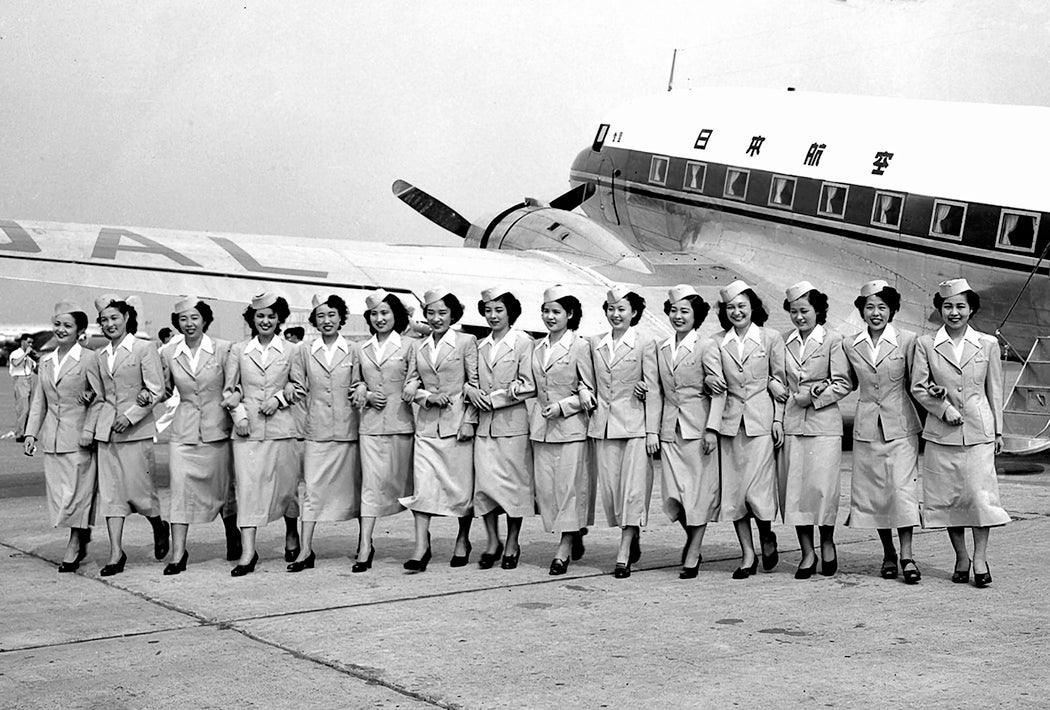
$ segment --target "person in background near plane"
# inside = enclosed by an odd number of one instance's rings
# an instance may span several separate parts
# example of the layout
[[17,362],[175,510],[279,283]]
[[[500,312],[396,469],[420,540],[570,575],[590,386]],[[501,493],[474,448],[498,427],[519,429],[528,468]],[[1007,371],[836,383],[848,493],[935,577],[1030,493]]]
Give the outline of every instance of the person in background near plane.
[[598,488],[609,527],[621,527],[621,538],[614,570],[615,578],[628,578],[632,567],[641,558],[640,531],[648,522],[649,506],[653,484],[652,456],[660,450],[659,434],[662,400],[660,395],[656,343],[651,339],[642,337],[633,328],[640,320],[645,309],[645,299],[625,286],[615,285],[608,290],[603,309],[611,328],[609,333],[588,338],[594,380],[584,383],[595,394],[596,406],[589,416],[588,437],[592,439]]
[[844,338],[841,344],[847,359],[852,387],[860,391],[854,423],[850,513],[846,525],[857,528],[877,528],[884,552],[880,575],[890,580],[898,576],[898,557],[891,530],[896,527],[900,543],[900,569],[905,583],[914,584],[921,580],[921,573],[914,560],[912,548],[913,528],[921,523],[917,490],[918,434],[921,424],[909,390],[909,376],[914,358],[916,334],[905,330],[898,330],[891,324],[902,302],[900,294],[883,279],[864,284],[854,304],[868,328],[855,335]]
[[478,411],[465,397],[465,388],[478,386],[477,342],[473,335],[455,332],[451,327],[463,317],[464,307],[456,296],[443,288],[432,288],[425,293],[423,313],[431,329],[430,335],[413,343],[404,394],[405,400],[416,402],[413,468],[414,495],[399,499],[402,505],[413,512],[415,523],[415,549],[413,557],[404,563],[405,570],[424,572],[431,557],[430,518],[435,515],[454,516],[459,519],[459,528],[452,560],[466,560],[470,548],[469,533],[473,517],[474,472],[473,465],[473,440]]
[[360,347],[360,376],[351,401],[361,412],[359,431],[362,475],[361,494],[361,531],[356,562],[350,571],[361,574],[371,568],[375,552],[372,537],[377,517],[392,515],[404,510],[398,499],[412,494],[412,472],[414,428],[412,408],[409,402],[403,399],[413,340],[402,336],[409,324],[408,312],[398,297],[381,289],[367,295],[364,317],[373,336]]
[[173,339],[173,332],[171,328],[163,327],[158,332],[158,336],[159,344],[158,349],[168,344]]
[[305,329],[302,327],[294,326],[286,329],[283,336],[286,341],[293,344],[299,344],[305,339]]
[[[172,529],[172,560],[163,571],[164,575],[176,575],[186,570],[188,555],[186,545],[189,525],[211,522],[229,506],[232,490],[231,419],[223,403],[223,389],[226,366],[231,346],[229,342],[211,339],[206,333],[214,318],[210,305],[195,297],[185,297],[174,304],[171,321],[182,337],[173,347],[163,347],[160,352],[164,371],[165,397],[169,399],[178,394],[178,403],[169,426],[170,518]],[[228,515],[224,520],[229,541],[229,524],[234,521]]]
[[296,399],[304,401],[305,415],[303,425],[305,440],[303,459],[304,489],[301,511],[302,523],[301,548],[297,558],[288,564],[287,571],[294,573],[314,567],[316,557],[312,545],[316,523],[352,520],[360,516],[361,466],[358,443],[359,413],[350,403],[350,394],[359,370],[359,351],[339,333],[348,317],[348,306],[339,295],[313,295],[309,322],[321,335],[309,345],[299,345],[292,358],[291,379],[296,391]]
[[283,516],[285,524],[285,562],[293,562],[301,552],[297,526],[299,511],[297,496],[299,461],[295,447],[296,425],[289,407],[294,394],[289,378],[294,347],[279,337],[281,326],[291,314],[285,298],[264,292],[254,298],[242,314],[254,337],[232,345],[226,364],[223,405],[231,412],[233,423],[233,455],[237,500],[237,522],[241,532],[242,553],[237,565],[231,571],[231,576],[239,577],[253,572],[259,557],[256,547],[256,529]]
[[965,527],[971,527],[974,547],[972,562],[975,587],[988,587],[992,580],[987,558],[987,548],[991,527],[1005,525],[1011,519],[1000,503],[994,460],[1002,445],[1003,405],[1002,372],[997,339],[972,329],[969,322],[980,311],[980,299],[965,279],[953,279],[940,283],[933,301],[945,324],[934,334],[922,335],[917,342],[911,392],[928,412],[922,437],[927,441],[923,464],[924,527],[946,527],[956,556],[952,582],[968,583],[971,563],[965,540]]
[[838,562],[834,541],[834,530],[839,500],[842,421],[837,402],[849,392],[848,365],[838,337],[824,329],[828,310],[828,298],[807,280],[788,287],[783,307],[789,313],[795,329],[783,335],[770,387],[775,399],[785,404],[782,422],[777,422],[774,429],[783,429],[784,442],[780,471],[781,509],[786,523],[795,526],[803,557],[795,574],[795,579],[808,579],[815,573],[817,565],[813,529],[814,524],[819,528],[821,575],[830,576],[837,572]]
[[25,437],[26,425],[29,413],[30,399],[33,389],[33,375],[36,369],[36,361],[39,357],[33,348],[32,338],[27,332],[19,336],[19,347],[10,353],[8,363],[9,372],[13,382],[13,394],[15,402],[15,438],[17,442],[23,442]]
[[55,304],[52,322],[57,348],[41,360],[26,429],[24,451],[27,456],[34,456],[39,442],[44,452],[44,469],[48,508],[53,526],[70,527],[69,540],[58,571],[62,573],[75,572],[86,555],[96,512],[97,467],[93,443],[94,426],[101,400],[98,396],[102,389],[96,362],[96,353],[81,347],[78,342],[79,334],[88,328],[87,314],[66,301]]
[[[771,528],[778,511],[777,477],[774,450],[783,444],[782,430],[773,423],[782,419],[783,405],[772,398],[767,387],[775,370],[783,367],[779,333],[762,327],[769,318],[763,302],[746,282],[737,279],[721,290],[717,313],[723,331],[713,336],[718,349],[711,348],[705,363],[706,382],[710,390],[718,395],[725,393],[725,402],[719,427],[721,472],[721,517],[733,521],[742,553],[742,564],[732,573],[733,579],[745,579],[757,572],[758,557],[760,552],[764,571],[772,571],[779,561],[777,539]],[[756,552],[750,522],[754,517],[759,533],[760,550]]]
[[717,434],[724,398],[713,398],[705,391],[703,360],[709,349],[716,347],[712,340],[700,342],[698,330],[708,315],[710,307],[691,285],[679,284],[669,290],[663,309],[675,333],[658,348],[658,364],[663,403],[660,430],[662,464],[661,468],[663,507],[670,519],[679,523],[687,535],[681,554],[680,579],[696,578],[702,560],[701,547],[707,524],[718,518],[720,507],[720,477],[718,456],[712,456],[718,446]]
[[96,367],[102,387],[100,407],[94,432],[98,447],[98,476],[101,514],[106,517],[111,548],[109,561],[100,571],[101,577],[123,573],[127,557],[121,544],[126,515],[136,512],[148,518],[153,530],[155,559],[164,560],[169,550],[169,524],[160,518],[160,505],[153,477],[154,469],[153,439],[156,429],[152,407],[163,391],[163,373],[160,358],[154,343],[134,337],[138,327],[137,298],[106,294],[94,301],[98,312],[98,323],[109,342],[98,354]]
[[[479,560],[479,568],[489,569],[499,560],[503,569],[515,569],[520,555],[519,538],[523,518],[535,514],[532,450],[529,438],[529,421],[526,400],[536,395],[531,363],[534,342],[528,335],[512,327],[522,312],[521,304],[513,294],[498,286],[481,291],[478,310],[492,330],[478,345],[478,383],[476,387],[464,386],[468,399],[480,411],[474,444],[474,511],[483,517],[487,534],[487,545]],[[499,516],[502,512],[507,516],[507,536],[505,546],[499,539]],[[465,556],[453,558],[452,567],[467,564],[470,548],[468,544]]]
[[555,285],[544,292],[541,310],[543,321],[549,332],[533,349],[532,368],[538,398],[531,414],[530,436],[533,443],[536,502],[546,531],[560,534],[560,541],[549,569],[551,575],[565,575],[571,560],[580,560],[585,550],[582,538],[594,518],[594,471],[589,459],[587,437],[587,412],[595,406],[595,398],[585,383],[594,381],[588,342],[575,334],[582,316],[581,304],[567,286]]

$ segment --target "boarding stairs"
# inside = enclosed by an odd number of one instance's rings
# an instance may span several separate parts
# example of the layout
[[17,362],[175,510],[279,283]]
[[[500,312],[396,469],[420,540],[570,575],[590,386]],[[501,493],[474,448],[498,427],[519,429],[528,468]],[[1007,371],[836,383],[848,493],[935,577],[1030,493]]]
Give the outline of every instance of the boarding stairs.
[[1004,440],[1003,453],[1019,455],[1034,454],[1050,449],[1050,336],[1038,336],[1035,341],[1029,354],[1022,364],[1013,386],[1009,388],[1004,409]]

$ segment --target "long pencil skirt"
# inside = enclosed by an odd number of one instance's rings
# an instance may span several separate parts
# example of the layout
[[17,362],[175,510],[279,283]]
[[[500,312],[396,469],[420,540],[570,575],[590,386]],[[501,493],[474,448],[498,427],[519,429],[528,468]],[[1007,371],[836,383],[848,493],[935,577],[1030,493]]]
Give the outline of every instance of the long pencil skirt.
[[837,518],[840,490],[841,435],[815,436],[786,435],[783,449],[780,485],[783,491],[782,507],[785,524],[800,526],[810,525],[833,526]]
[[99,511],[105,517],[125,517],[133,512],[149,517],[160,515],[160,506],[153,478],[154,460],[152,438],[134,441],[118,442],[98,442],[97,459],[100,502]]
[[924,527],[975,527],[1000,526],[1010,522],[1010,516],[1001,506],[994,464],[994,443],[979,444],[968,446],[948,446],[927,441],[923,464]]
[[362,434],[359,438],[362,474],[360,515],[366,517],[381,517],[396,514],[404,510],[398,499],[412,494],[412,467],[414,434],[366,435]]
[[702,439],[684,440],[676,430],[675,442],[661,441],[661,476],[663,505],[666,513],[672,521],[684,520],[685,524],[690,526],[703,525],[718,519],[720,510],[721,489],[719,465],[717,449],[709,455],[703,452]]
[[587,440],[559,443],[549,443],[533,441],[534,468],[536,501],[545,531],[556,533],[575,532],[594,523],[594,487]]
[[232,441],[238,505],[237,522],[239,527],[261,527],[284,516],[297,517],[299,513],[297,493],[299,462],[295,449],[295,439],[259,440],[237,439]]
[[477,515],[484,515],[494,511],[502,511],[509,517],[531,517],[535,511],[535,498],[533,480],[533,459],[532,444],[527,434],[502,437],[478,436],[474,438],[474,467],[475,473],[474,510]]
[[609,526],[644,526],[648,524],[649,506],[653,485],[653,472],[652,461],[646,453],[645,436],[619,439],[594,439],[595,464],[597,469],[597,486]]
[[851,527],[865,529],[882,529],[912,527],[920,524],[920,512],[918,498],[918,434],[886,441],[879,426],[878,441],[868,442],[854,440],[850,512],[847,524]]
[[325,522],[350,520],[360,516],[361,486],[361,465],[358,441],[328,441],[322,442],[306,440],[304,449],[303,462],[304,487],[301,514],[302,520],[308,522]]
[[721,520],[736,521],[751,515],[758,520],[771,521],[776,518],[778,511],[778,487],[773,439],[771,435],[749,437],[742,428],[734,437],[721,437],[720,442],[722,495],[721,502]]
[[45,454],[44,465],[48,510],[54,527],[85,528],[95,524],[97,480],[97,465],[94,451],[90,449],[80,449],[70,453],[53,453]]
[[171,496],[169,520],[173,523],[193,524],[212,522],[222,509],[228,495],[232,466],[232,452],[230,440],[194,444],[169,442],[169,463]]
[[425,437],[416,435],[414,445],[413,470],[414,492],[412,496],[401,498],[399,502],[406,508],[417,512],[435,515],[461,517],[473,515],[474,481],[474,463],[473,440],[457,441],[456,436],[440,437]]

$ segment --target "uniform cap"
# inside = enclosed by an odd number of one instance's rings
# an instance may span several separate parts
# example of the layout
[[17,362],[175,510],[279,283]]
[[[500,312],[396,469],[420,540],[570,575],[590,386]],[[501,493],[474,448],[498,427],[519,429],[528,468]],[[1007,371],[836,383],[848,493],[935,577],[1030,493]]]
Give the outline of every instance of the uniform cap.
[[668,301],[672,303],[676,302],[690,296],[699,296],[699,294],[693,286],[686,284],[679,284],[672,287],[668,292]]
[[744,291],[750,289],[750,286],[742,280],[738,279],[730,283],[724,288],[720,290],[720,297],[723,303],[727,304],[732,300],[738,296]]
[[423,304],[424,308],[441,300],[446,296],[451,295],[450,291],[442,287],[433,287],[425,292]]
[[864,284],[861,288],[860,293],[861,297],[867,298],[880,292],[884,289],[889,288],[889,284],[887,281],[880,279],[876,279]]
[[172,314],[177,315],[195,309],[197,305],[201,300],[200,298],[193,296],[187,296],[174,304]]
[[951,279],[941,282],[938,287],[938,293],[943,298],[947,298],[958,295],[967,291],[973,291],[966,279],[962,278],[957,279]]
[[117,294],[107,293],[94,300],[94,305],[99,313],[111,304],[122,300]]
[[799,299],[810,291],[815,290],[815,287],[808,281],[803,280],[789,287],[785,292],[786,297],[789,302]]
[[574,295],[569,287],[560,284],[547,288],[543,294],[543,302],[545,303],[555,301],[565,297]]
[[62,314],[69,314],[81,311],[79,307],[67,301],[60,301],[54,305],[53,315],[56,316]]
[[485,302],[496,300],[502,295],[509,293],[508,289],[502,286],[494,286],[481,291],[481,300]]
[[624,299],[630,293],[635,292],[631,285],[625,284],[613,284],[607,292],[606,299],[606,303],[611,304]]
[[372,310],[378,307],[390,294],[385,289],[379,289],[368,294],[365,299],[366,306],[368,310]]
[[137,313],[141,313],[143,309],[142,302],[140,297],[136,295],[128,295],[124,300],[127,305],[134,309]]
[[277,295],[269,292],[264,292],[264,293],[254,296],[251,302],[251,308],[257,311],[266,308],[272,307],[277,301]]

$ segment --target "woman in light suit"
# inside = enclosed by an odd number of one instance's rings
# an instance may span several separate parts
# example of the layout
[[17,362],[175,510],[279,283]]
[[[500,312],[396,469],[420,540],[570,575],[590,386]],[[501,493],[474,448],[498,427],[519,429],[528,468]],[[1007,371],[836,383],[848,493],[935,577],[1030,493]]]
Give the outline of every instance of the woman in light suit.
[[206,333],[214,318],[209,304],[189,296],[175,304],[172,316],[173,325],[185,337],[177,345],[163,349],[161,354],[165,377],[165,398],[171,397],[177,390],[179,402],[168,430],[171,485],[172,562],[165,567],[163,575],[176,575],[185,571],[188,559],[186,545],[189,525],[212,522],[228,503],[232,465],[230,435],[232,424],[228,412],[222,404],[225,370],[230,348],[230,342],[212,339]]
[[[653,483],[652,455],[660,450],[659,435],[661,412],[656,342],[638,334],[633,328],[640,320],[645,308],[645,301],[640,295],[621,285],[614,285],[607,293],[604,311],[612,330],[604,336],[595,335],[588,339],[594,380],[585,384],[596,396],[596,407],[589,417],[588,435],[593,441],[598,487],[609,526],[621,527],[621,540],[614,571],[615,578],[628,578],[631,573],[631,566],[641,558],[640,529],[647,524]],[[640,400],[635,389],[639,386],[646,398]]]
[[[482,291],[478,306],[479,313],[484,316],[491,330],[478,346],[478,387],[464,386],[468,399],[480,411],[474,444],[474,465],[475,475],[474,510],[484,518],[487,536],[487,546],[479,561],[479,568],[489,569],[499,560],[503,569],[516,569],[520,553],[518,541],[523,518],[534,514],[533,465],[526,400],[536,394],[531,363],[533,348],[532,337],[511,327],[522,313],[521,304],[514,295],[499,287]],[[505,545],[500,541],[498,520],[501,513],[507,516],[507,536]],[[467,545],[465,555],[452,559],[451,566],[465,566],[471,547]]]
[[678,522],[687,535],[682,551],[680,579],[696,578],[702,558],[701,547],[707,524],[718,518],[720,507],[720,477],[718,457],[712,455],[718,447],[717,431],[721,420],[724,397],[712,398],[705,388],[703,361],[715,356],[709,353],[717,346],[713,341],[699,339],[698,330],[711,309],[691,285],[679,284],[670,289],[663,308],[675,333],[659,346],[658,365],[663,404],[660,431],[662,459],[662,492],[664,509],[672,521]]
[[544,291],[541,314],[549,334],[534,347],[532,362],[533,375],[538,397],[531,416],[530,437],[533,444],[536,499],[546,532],[560,533],[561,538],[549,570],[550,575],[566,574],[570,560],[578,560],[584,553],[583,534],[594,518],[594,483],[587,448],[587,413],[594,405],[594,396],[585,384],[594,380],[588,342],[575,334],[582,316],[581,304],[566,286],[556,285]]
[[896,329],[891,323],[900,306],[900,294],[885,281],[875,280],[864,285],[854,303],[868,327],[860,333],[843,339],[842,346],[847,359],[852,387],[860,392],[854,423],[850,514],[846,524],[858,528],[877,528],[884,550],[880,576],[888,579],[897,578],[898,555],[893,543],[892,528],[897,528],[900,545],[900,567],[905,583],[917,583],[922,577],[913,557],[912,547],[913,527],[920,524],[917,488],[918,435],[922,425],[910,395],[909,376],[914,357],[916,338],[914,333]]
[[242,555],[230,575],[238,577],[253,573],[259,558],[256,546],[257,529],[283,516],[285,524],[285,560],[291,562],[297,558],[300,544],[297,526],[299,511],[297,496],[299,461],[296,449],[297,426],[290,408],[294,394],[289,377],[295,346],[279,337],[280,328],[290,315],[290,309],[285,298],[264,292],[253,299],[242,315],[253,336],[232,346],[227,360],[225,373],[224,406],[233,411],[233,457],[238,509],[237,516],[241,531]]
[[360,514],[361,467],[358,442],[359,412],[350,403],[352,387],[359,370],[358,351],[338,332],[346,322],[348,311],[345,301],[336,294],[325,298],[314,294],[309,321],[321,334],[312,343],[299,344],[293,356],[290,376],[298,400],[305,400],[302,428],[305,439],[303,462],[304,490],[301,512],[302,524],[301,549],[297,558],[287,565],[287,572],[296,573],[314,567],[316,557],[312,545],[316,523],[357,519]]
[[838,561],[834,541],[834,532],[839,500],[839,469],[841,458],[842,421],[837,402],[850,392],[848,368],[839,338],[825,331],[828,303],[827,297],[806,280],[787,288],[784,307],[797,328],[783,335],[781,363],[770,386],[775,398],[784,403],[783,422],[777,422],[775,429],[782,427],[784,439],[782,468],[779,472],[782,495],[782,510],[785,522],[795,526],[802,551],[802,559],[795,575],[795,579],[808,579],[816,572],[817,559],[814,544],[813,525],[818,526],[821,546],[821,575],[830,576],[837,572]]
[[478,382],[477,342],[474,336],[454,331],[451,327],[463,317],[464,307],[455,295],[441,287],[425,292],[423,313],[431,329],[430,335],[413,343],[404,394],[416,403],[413,467],[414,495],[399,499],[402,505],[413,512],[415,523],[415,555],[404,563],[405,570],[424,572],[431,557],[430,518],[435,515],[457,517],[460,525],[452,557],[465,559],[469,548],[469,532],[473,517],[474,474],[473,465],[473,440],[478,411],[465,397],[465,386],[476,387]]
[[373,336],[360,347],[360,376],[351,402],[361,410],[359,429],[362,475],[361,500],[361,531],[357,556],[352,572],[361,573],[371,569],[374,553],[372,537],[377,517],[392,515],[404,510],[398,499],[411,495],[414,423],[410,396],[406,395],[405,387],[413,342],[401,336],[409,324],[409,314],[399,298],[383,290],[370,293],[366,298],[365,319]]
[[718,347],[709,350],[710,356],[705,362],[706,381],[713,393],[724,394],[725,403],[719,428],[722,479],[721,517],[733,520],[742,553],[742,564],[732,573],[733,579],[745,579],[757,573],[758,556],[753,541],[750,520],[754,518],[759,532],[760,550],[764,569],[769,572],[777,565],[779,558],[776,535],[770,529],[778,511],[778,495],[774,449],[782,445],[782,431],[773,424],[783,416],[783,405],[772,398],[768,389],[770,378],[783,363],[779,361],[783,355],[779,333],[762,327],[769,317],[760,298],[744,281],[736,280],[720,291],[717,315],[723,330],[713,338]]
[[41,359],[29,411],[24,450],[26,456],[33,456],[39,445],[44,451],[44,467],[48,508],[53,526],[70,527],[69,541],[59,569],[60,573],[75,572],[85,557],[95,517],[95,497],[97,486],[97,470],[93,442],[94,425],[101,402],[102,385],[99,379],[96,353],[81,347],[77,341],[88,325],[88,316],[67,301],[55,304],[52,320],[53,333],[58,344],[56,350]]
[[1002,448],[1003,402],[1001,363],[996,339],[973,329],[968,323],[980,308],[980,299],[964,278],[941,282],[933,302],[944,321],[944,326],[933,335],[924,335],[918,339],[912,376],[912,394],[929,413],[922,436],[927,442],[923,465],[924,527],[946,526],[956,557],[952,582],[968,583],[971,563],[965,540],[965,527],[971,527],[974,547],[972,562],[975,587],[987,587],[992,581],[987,559],[987,547],[991,527],[1006,524],[1011,519],[1001,506],[993,456]]
[[122,545],[124,521],[128,514],[135,512],[147,517],[153,530],[155,559],[163,560],[169,550],[169,524],[161,519],[159,501],[152,475],[154,466],[153,439],[156,433],[153,405],[163,394],[162,365],[156,347],[150,342],[136,338],[137,314],[134,297],[123,298],[107,293],[94,302],[99,313],[98,322],[109,343],[101,350],[96,363],[103,396],[94,433],[98,446],[98,473],[101,514],[106,517],[111,549],[109,561],[100,571],[101,576],[110,576],[123,572],[127,558]]

